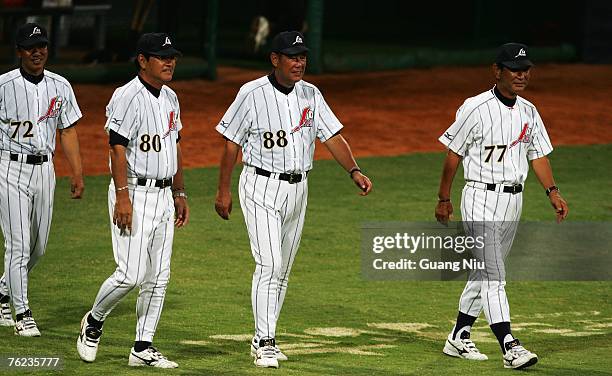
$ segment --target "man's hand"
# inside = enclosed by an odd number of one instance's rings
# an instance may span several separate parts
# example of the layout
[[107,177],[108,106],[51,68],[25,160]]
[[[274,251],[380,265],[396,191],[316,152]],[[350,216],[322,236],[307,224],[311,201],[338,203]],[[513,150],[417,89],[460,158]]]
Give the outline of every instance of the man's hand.
[[560,195],[559,191],[555,190],[549,193],[549,197],[552,207],[555,209],[557,222],[558,223],[562,222],[567,216],[569,212],[569,209],[566,201]]
[[225,220],[229,220],[229,216],[232,210],[232,198],[230,192],[224,192],[218,191],[216,196],[215,205],[215,209],[218,215]]
[[118,226],[122,233],[126,230],[131,231],[132,227],[132,205],[129,198],[129,194],[127,189],[117,192],[116,193],[116,201],[113,216],[113,223]]
[[185,197],[178,196],[174,198],[175,214],[175,226],[179,228],[187,225],[189,220],[189,214],[190,214],[188,205]]
[[447,225],[449,221],[453,219],[453,207],[450,201],[437,202],[438,203],[435,209],[435,216],[438,222],[443,223],[441,224]]
[[368,195],[371,190],[372,190],[372,184],[368,177],[364,175],[359,171],[357,171],[352,174],[352,179],[359,189],[361,189],[360,195],[364,196]]
[[75,176],[71,177],[71,184],[70,182],[71,190],[71,198],[74,199],[78,199],[82,198],[83,192],[85,188],[84,185],[83,175],[78,175],[80,176]]

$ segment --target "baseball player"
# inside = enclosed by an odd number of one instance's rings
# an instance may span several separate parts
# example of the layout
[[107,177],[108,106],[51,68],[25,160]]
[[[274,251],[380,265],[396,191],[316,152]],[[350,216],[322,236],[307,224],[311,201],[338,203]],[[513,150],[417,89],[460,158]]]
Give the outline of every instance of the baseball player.
[[297,31],[280,32],[273,40],[270,59],[274,68],[272,73],[243,85],[216,129],[226,140],[221,160],[219,184],[215,205],[217,213],[224,219],[229,219],[232,207],[230,188],[231,176],[238,152],[242,149],[244,167],[240,176],[239,195],[256,266],[252,281],[252,305],[255,323],[255,333],[250,347],[256,367],[278,367],[278,360],[288,359],[276,346],[275,338],[276,326],[286,293],[289,274],[299,246],[306,210],[308,189],[307,178],[312,165],[316,137],[320,139],[361,190],[361,195],[367,195],[372,188],[372,183],[360,170],[347,143],[340,133],[342,126],[325,101],[320,91],[313,85],[302,80],[306,66],[308,49],[304,43],[304,37]]
[[[450,199],[451,186],[459,164],[462,160],[466,184],[462,193],[461,212],[466,232],[486,231],[484,250],[476,250],[475,255],[486,262],[485,270],[471,272],[468,281],[459,301],[459,311],[456,323],[446,341],[443,351],[446,355],[473,360],[486,360],[487,356],[481,353],[470,339],[470,329],[482,311],[499,342],[503,355],[504,368],[522,369],[537,363],[537,355],[524,348],[511,332],[509,306],[505,290],[505,273],[504,260],[510,249],[521,213],[523,185],[527,176],[530,160],[534,171],[555,210],[558,223],[568,216],[568,207],[555,183],[549,161],[546,157],[553,149],[540,115],[534,105],[518,95],[524,91],[529,82],[532,64],[529,59],[527,45],[516,43],[508,43],[499,47],[496,61],[492,67],[496,82],[493,88],[465,101],[457,112],[456,120],[439,139],[449,149],[445,162],[439,190],[439,200],[435,212],[438,221],[445,223],[452,217],[453,209]],[[484,230],[474,229],[482,224]]]
[[[38,24],[28,23],[18,28],[16,35],[16,52],[20,60],[20,67],[0,76],[0,217],[5,244],[4,273],[0,279],[0,326],[15,326],[15,334],[22,336],[40,336],[40,332],[32,316],[28,298],[28,274],[44,254],[47,245],[52,216],[55,181],[53,158],[57,130],[59,129],[60,141],[72,171],[71,188],[73,198],[81,198],[84,188],[78,138],[75,125],[82,116],[70,83],[64,78],[45,69],[48,55],[47,30]],[[15,322],[11,314],[11,301],[15,311]]]
[[109,187],[108,201],[113,251],[117,267],[114,273],[102,284],[91,310],[83,317],[76,350],[83,361],[91,362],[95,360],[104,321],[113,309],[127,293],[138,286],[136,338],[129,356],[129,365],[165,368],[177,368],[177,363],[169,360],[151,345],[161,313],[170,272],[170,263],[175,226],[182,227],[188,223],[189,213],[183,182],[181,149],[179,145],[181,125],[179,103],[176,95],[166,84],[171,81],[179,53],[166,33],[150,33],[142,35],[137,44],[137,77],[115,91],[107,107],[105,130],[109,133],[111,180]]

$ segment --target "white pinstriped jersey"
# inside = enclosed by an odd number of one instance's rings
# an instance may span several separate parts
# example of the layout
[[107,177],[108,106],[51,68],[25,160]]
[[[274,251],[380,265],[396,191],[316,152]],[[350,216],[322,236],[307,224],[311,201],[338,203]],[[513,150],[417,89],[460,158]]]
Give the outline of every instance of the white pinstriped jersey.
[[438,140],[463,158],[464,176],[466,181],[501,184],[523,184],[530,168],[528,161],[545,156],[551,152],[553,148],[540,115],[532,103],[518,96],[514,107],[508,107],[497,98],[492,89],[474,97],[468,98],[458,110],[455,121]]
[[69,82],[61,76],[45,70],[43,80],[37,84],[26,80],[18,68],[0,76],[0,149],[21,154],[51,154],[55,151],[56,130],[69,127],[80,119],[82,115],[78,105],[72,88]]
[[177,172],[177,150],[176,145],[178,133],[182,128],[178,98],[173,90],[166,86],[162,86],[159,97],[155,97],[140,81],[140,78],[136,77],[125,85],[116,89],[106,109],[107,122],[104,129],[108,132],[112,130],[129,140],[126,152],[128,172],[128,177],[159,179],[172,178]]
[[303,81],[297,82],[288,96],[273,87],[268,77],[266,76],[249,82],[242,86],[236,98],[229,108],[216,128],[223,136],[241,146],[243,153],[243,163],[277,173],[290,172],[305,172],[312,169],[315,141],[318,136],[322,143],[341,130],[343,126],[328,106],[318,88],[311,84]]

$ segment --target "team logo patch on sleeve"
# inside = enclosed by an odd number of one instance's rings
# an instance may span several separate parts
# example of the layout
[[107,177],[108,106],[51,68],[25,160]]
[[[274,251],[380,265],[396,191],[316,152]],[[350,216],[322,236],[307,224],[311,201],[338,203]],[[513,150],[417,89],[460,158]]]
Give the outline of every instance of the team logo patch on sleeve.
[[312,124],[314,120],[314,113],[311,109],[310,107],[307,107],[302,110],[302,113],[300,119],[299,125],[293,129],[292,129],[291,133],[294,133],[300,130],[301,128],[306,127],[312,127]]
[[177,123],[176,125],[177,117],[179,116],[175,115],[175,111],[171,111],[169,114],[169,119],[168,130],[164,133],[163,138],[166,138],[172,131],[176,131],[177,129]]
[[58,116],[60,112],[62,105],[63,101],[60,95],[52,98],[45,114],[38,119],[38,123],[39,123],[50,118],[54,118]]

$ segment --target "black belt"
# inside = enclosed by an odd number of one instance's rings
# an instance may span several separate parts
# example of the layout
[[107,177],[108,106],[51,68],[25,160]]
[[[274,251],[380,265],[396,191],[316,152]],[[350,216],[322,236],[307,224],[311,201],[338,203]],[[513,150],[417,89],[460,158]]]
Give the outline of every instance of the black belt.
[[171,186],[172,184],[172,178],[155,180],[154,179],[138,178],[137,181],[137,185],[142,186],[148,186],[148,182],[154,180],[155,182],[154,186],[158,188],[166,188]]
[[[303,174],[293,173],[276,173],[278,180],[288,181],[290,185],[291,184],[299,183],[307,177],[308,172]],[[270,177],[273,173],[255,166],[255,173],[262,176]]]
[[[25,162],[26,164],[39,165],[43,163],[48,161],[49,159],[48,155],[25,155],[26,159]],[[10,156],[10,160],[13,161],[19,161],[19,156],[20,155],[11,153]],[[23,162],[23,157],[22,160]]]
[[[520,183],[516,185],[506,186],[503,187],[503,192],[506,193],[510,193],[515,194],[519,193],[523,191],[523,187]],[[496,184],[487,183],[487,190],[492,191],[496,191]]]

